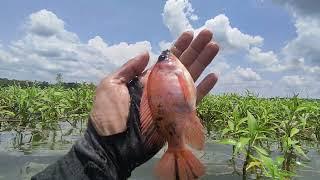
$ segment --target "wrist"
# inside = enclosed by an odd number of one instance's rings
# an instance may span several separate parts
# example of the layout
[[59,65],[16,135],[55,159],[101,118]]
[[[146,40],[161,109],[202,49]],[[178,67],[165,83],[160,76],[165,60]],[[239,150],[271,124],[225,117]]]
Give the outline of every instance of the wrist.
[[125,174],[122,167],[121,169],[121,162],[116,154],[116,149],[108,145],[103,138],[97,133],[92,124],[89,117],[87,129],[82,138],[75,144],[73,148],[75,153],[77,157],[81,162],[85,173],[89,177],[93,179],[99,178],[104,179],[116,179],[118,180],[127,179],[128,175],[126,172]]
[[94,150],[96,155],[102,157],[103,161],[102,163],[105,165],[107,164],[108,168],[106,171],[110,171],[109,168],[111,166],[114,168],[110,168],[115,171],[110,173],[116,173],[118,177],[117,179],[126,179],[131,175],[131,171],[134,169],[131,164],[131,159],[128,159],[128,155],[126,153],[126,143],[124,143],[126,134],[125,132],[112,135],[108,136],[101,136],[96,130],[93,124],[91,119],[89,118],[87,129],[86,134],[85,132],[84,138],[90,145]]

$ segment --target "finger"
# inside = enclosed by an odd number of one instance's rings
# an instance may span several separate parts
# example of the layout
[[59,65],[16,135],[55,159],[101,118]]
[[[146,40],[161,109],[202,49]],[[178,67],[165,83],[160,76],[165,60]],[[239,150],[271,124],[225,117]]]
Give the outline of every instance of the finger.
[[131,80],[137,76],[139,76],[143,71],[147,65],[149,60],[149,53],[147,52],[145,52],[133,58],[126,63],[116,72],[115,73],[114,78],[118,79],[122,82],[120,83],[127,83]]
[[185,31],[187,32],[183,32],[174,44],[170,49],[170,50],[178,59],[181,55],[190,44],[193,38],[193,32],[191,31]]
[[181,62],[185,65],[186,68],[188,68],[198,56],[205,46],[209,43],[212,38],[212,32],[206,29],[203,29],[199,34],[191,43],[189,47],[184,51],[180,57]]
[[212,74],[209,74],[203,79],[197,87],[197,105],[203,98],[203,97],[207,95],[214,86],[216,83],[218,79],[218,78],[214,73],[210,73]]
[[197,58],[192,64],[189,68],[189,71],[195,82],[197,80],[206,67],[210,64],[213,59],[217,54],[219,50],[219,49],[218,45],[213,42],[209,42],[204,49]]

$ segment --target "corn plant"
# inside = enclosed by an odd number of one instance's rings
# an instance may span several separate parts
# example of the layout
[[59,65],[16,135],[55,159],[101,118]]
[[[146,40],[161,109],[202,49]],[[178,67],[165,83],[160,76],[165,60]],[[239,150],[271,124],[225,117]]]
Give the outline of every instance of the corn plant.
[[[197,108],[197,112],[203,123],[207,131],[207,135],[208,139],[224,144],[228,144],[232,146],[232,156],[230,161],[235,173],[242,175],[243,179],[252,176],[257,179],[262,178],[283,179],[287,179],[292,177],[300,161],[307,161],[308,149],[314,148],[318,148],[320,143],[320,100],[301,99],[296,96],[289,98],[261,98],[249,92],[243,95],[235,94],[209,95],[204,98]],[[13,85],[6,87],[0,87],[0,131],[17,131],[16,144],[22,147],[24,143],[31,144],[31,147],[49,141],[48,137],[51,136],[51,147],[53,148],[56,141],[57,132],[62,130],[61,123],[69,123],[73,128],[64,135],[69,134],[87,119],[92,107],[92,102],[94,91],[94,86],[86,84],[79,84],[70,88],[64,87],[61,83],[57,85],[51,85],[47,87],[37,86],[37,84],[21,86],[17,85]],[[31,132],[31,138],[24,142],[23,138],[25,132]],[[235,162],[241,159],[242,166],[238,169]],[[276,158],[273,154],[278,154]]]

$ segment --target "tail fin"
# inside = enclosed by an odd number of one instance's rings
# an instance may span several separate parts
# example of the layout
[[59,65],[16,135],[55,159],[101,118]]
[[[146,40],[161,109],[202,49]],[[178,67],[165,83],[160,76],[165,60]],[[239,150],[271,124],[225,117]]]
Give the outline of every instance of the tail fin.
[[197,179],[205,174],[205,169],[202,163],[193,155],[191,151],[187,149],[179,150],[172,150],[168,149],[161,159],[157,165],[155,169],[156,174],[160,180],[192,180]]

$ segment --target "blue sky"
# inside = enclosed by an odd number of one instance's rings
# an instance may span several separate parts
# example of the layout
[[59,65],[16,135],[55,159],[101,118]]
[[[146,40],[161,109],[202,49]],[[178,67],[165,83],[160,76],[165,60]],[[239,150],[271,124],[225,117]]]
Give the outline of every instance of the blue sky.
[[[98,1],[91,3],[83,0],[77,1],[77,4],[71,1],[65,1],[61,0],[55,1],[29,1],[5,0],[1,2],[0,21],[1,28],[0,37],[2,41],[9,42],[14,39],[21,37],[21,29],[19,29],[29,15],[34,12],[44,9],[54,12],[57,16],[66,22],[66,29],[73,32],[77,33],[81,40],[86,41],[97,35],[111,43],[118,43],[123,41],[132,42],[147,40],[155,44],[164,39],[171,40],[172,38],[169,31],[163,24],[161,15],[165,1],[152,2],[147,0],[137,1]],[[256,34],[265,37],[265,47],[271,49],[277,49],[281,47],[284,41],[291,39],[294,35],[294,28],[290,14],[281,6],[275,4],[269,1],[263,3],[258,0],[250,0],[240,1],[236,0],[222,1],[223,0],[216,1],[208,0],[198,1],[192,0],[191,3],[199,17],[199,21],[193,23],[196,27],[201,25],[208,19],[222,13],[227,15],[235,27],[239,27],[242,31],[251,34]],[[147,25],[148,29],[144,29]]]
[[320,34],[320,15],[314,7],[320,4],[315,0],[308,0],[303,4],[293,0],[231,0],[227,1],[217,0],[184,0],[152,1],[145,0],[139,1],[87,1],[81,0],[76,3],[71,1],[42,1],[38,0],[30,1],[5,0],[0,2],[0,77],[23,79],[54,81],[55,73],[62,72],[66,81],[87,81],[98,82],[100,78],[116,69],[129,58],[144,50],[149,50],[151,58],[155,59],[160,50],[169,46],[180,33],[187,29],[192,29],[196,32],[203,28],[208,28],[213,31],[214,35],[222,49],[213,64],[207,68],[206,73],[210,71],[216,72],[220,76],[218,85],[213,92],[221,93],[226,92],[243,92],[248,89],[264,96],[286,96],[296,92],[306,97],[319,97],[320,93],[318,80],[320,80]]

